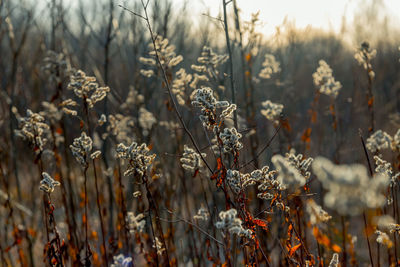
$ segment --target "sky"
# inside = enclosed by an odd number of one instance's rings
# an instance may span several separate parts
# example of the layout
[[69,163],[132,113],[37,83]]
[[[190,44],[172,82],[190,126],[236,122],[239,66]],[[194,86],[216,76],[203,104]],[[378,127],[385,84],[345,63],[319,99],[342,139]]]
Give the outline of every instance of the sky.
[[[390,23],[395,24],[397,28],[400,24],[400,0],[236,0],[241,12],[240,14],[243,21],[249,21],[252,13],[260,12],[259,18],[261,22],[261,27],[258,27],[259,31],[267,35],[275,33],[276,27],[282,24],[285,19],[295,23],[296,28],[304,28],[310,25],[314,28],[319,28],[325,30],[332,30],[339,32],[341,26],[343,14],[346,18],[346,22],[351,25],[354,14],[359,11],[361,7],[374,2],[378,4],[380,12],[384,11],[390,19]],[[177,7],[177,11],[184,2],[188,3],[190,15],[194,23],[201,21],[205,17],[201,14],[208,13],[214,17],[219,17],[222,13],[222,0],[172,0]],[[117,4],[122,4],[132,8],[132,3],[140,0],[112,0]],[[72,7],[77,7],[79,0],[63,0]],[[91,3],[98,0],[82,0],[86,3]],[[50,0],[39,0],[39,2],[47,3]],[[232,10],[231,3],[227,8]],[[166,1],[164,0],[149,0],[152,1]]]
[[[339,31],[341,24],[343,15],[346,15],[347,22],[351,22],[353,15],[361,5],[365,5],[367,3],[371,3],[371,0],[237,0],[237,3],[242,12],[242,19],[249,20],[251,14],[260,11],[260,19],[264,25],[263,27],[266,33],[274,33],[276,26],[281,25],[285,18],[295,22],[295,25],[301,29],[310,25],[316,28]],[[192,4],[199,17],[209,9],[211,16],[217,17],[222,10],[222,0],[187,0],[191,6]],[[380,3],[389,15],[396,23],[400,24],[400,0],[374,0]],[[173,0],[181,4],[185,0]]]

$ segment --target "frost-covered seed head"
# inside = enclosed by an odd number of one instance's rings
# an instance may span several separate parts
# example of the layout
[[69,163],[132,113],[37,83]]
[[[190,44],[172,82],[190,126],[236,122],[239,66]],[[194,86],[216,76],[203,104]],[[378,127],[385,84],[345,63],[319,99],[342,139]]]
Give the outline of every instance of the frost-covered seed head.
[[236,152],[240,150],[243,146],[239,141],[239,139],[243,136],[234,128],[225,128],[220,134],[219,136],[221,139],[223,143],[223,149],[225,153],[234,152]]
[[133,212],[127,212],[127,216],[126,221],[127,219],[127,225],[130,232],[131,233],[140,233],[144,231],[146,222],[144,219],[144,215],[141,213],[135,216]]
[[[156,68],[158,63],[156,60],[156,52],[163,68],[172,68],[178,65],[184,58],[180,55],[176,55],[175,50],[175,45],[170,45],[168,39],[158,35],[156,39],[154,40],[155,46],[154,46],[152,41],[149,45],[149,51],[150,58],[140,57],[139,60],[141,63],[151,68]],[[141,68],[140,73],[148,78],[156,75],[153,69],[146,70]]]
[[384,232],[377,230],[376,229],[375,234],[377,234],[376,242],[385,246],[389,248],[391,248],[393,246],[393,242],[390,239],[388,235]]
[[377,208],[381,206],[385,203],[386,197],[381,193],[389,184],[389,179],[387,175],[378,174],[371,179],[369,178],[366,167],[360,164],[344,165],[336,165],[326,158],[318,157],[313,161],[312,168],[317,177],[321,182],[324,188],[328,191],[324,198],[324,202],[326,206],[335,210],[344,215],[357,215],[368,208]]
[[394,151],[399,153],[400,151],[400,128],[393,137],[393,139],[391,145],[391,149]]
[[30,109],[27,109],[27,117],[19,117],[19,125],[21,130],[15,132],[20,135],[25,139],[26,139],[30,142],[41,151],[43,150],[43,147],[47,141],[45,137],[46,132],[51,128],[44,122],[44,117],[37,113],[33,113]]
[[317,204],[313,199],[309,199],[307,202],[306,206],[306,210],[310,217],[310,222],[313,226],[314,225],[321,222],[326,222],[332,218],[327,212],[322,209],[322,207]]
[[340,82],[336,81],[335,80],[332,74],[332,70],[328,64],[323,60],[319,60],[319,66],[316,71],[313,75],[314,84],[318,87],[320,92],[329,96],[336,98],[342,86]]
[[185,99],[187,98],[186,91],[189,87],[192,80],[192,75],[186,73],[185,69],[181,68],[180,70],[176,72],[175,77],[175,78],[172,83],[172,91],[175,95],[177,99],[178,104],[183,106],[186,102]]
[[263,109],[261,110],[261,114],[269,120],[274,122],[274,121],[278,119],[283,110],[284,106],[281,104],[274,103],[269,100],[262,102],[262,105]]
[[201,220],[205,221],[205,222],[209,220],[210,215],[207,209],[202,206],[198,211],[196,215],[193,216],[193,219],[197,220]]
[[163,243],[157,238],[159,237],[155,237],[155,243],[153,244],[153,248],[157,248],[156,249],[158,255],[162,255],[165,250],[164,246],[163,248]]
[[329,267],[338,267],[339,265],[339,255],[338,253],[334,253],[331,260],[329,264]]
[[240,192],[241,190],[243,181],[242,180],[242,174],[238,171],[229,169],[227,172],[226,178],[228,183],[231,188],[236,194]]
[[214,97],[214,93],[212,89],[207,87],[203,87],[205,88],[198,89],[193,92],[191,96],[192,101],[191,103],[193,106],[201,108],[201,113],[199,117],[204,126],[210,129],[214,127],[217,123],[217,109],[226,108],[225,114],[229,114],[229,112],[233,112],[236,106],[231,105],[226,101],[219,101]]
[[280,65],[279,63],[272,54],[267,54],[266,53],[264,62],[262,64],[262,68],[259,75],[260,78],[267,79],[271,78],[272,74],[274,74],[280,71]]
[[392,143],[392,137],[388,134],[382,130],[378,130],[370,136],[366,141],[366,147],[373,153],[383,149],[390,148],[390,147]]
[[229,231],[230,233],[235,234],[246,237],[250,239],[252,238],[252,231],[249,229],[245,229],[242,227],[242,223],[241,219],[237,218],[237,213],[236,209],[228,209],[230,210],[220,212],[219,215],[221,221],[216,222],[215,226],[219,229],[225,229]]
[[376,49],[371,49],[369,43],[367,42],[363,42],[360,47],[356,50],[354,57],[357,61],[364,69],[368,71],[368,74],[372,80],[374,78],[375,74],[372,69],[371,60],[375,58],[377,53]]
[[149,154],[150,150],[144,143],[139,146],[136,142],[132,142],[130,146],[125,146],[122,142],[118,145],[116,150],[118,159],[119,158],[128,160],[128,167],[124,174],[126,176],[137,173],[142,176],[144,175],[147,169],[152,163],[156,155],[154,154]]
[[[186,145],[184,145],[184,152],[182,157],[180,160],[181,163],[183,168],[193,173],[193,175],[196,171],[201,170],[202,166],[203,168],[203,163],[201,157],[195,150],[191,148]],[[206,157],[206,153],[202,153],[202,157]]]
[[143,131],[143,135],[146,136],[148,136],[149,132],[150,132],[153,126],[153,125],[157,123],[157,121],[153,114],[147,110],[143,107],[142,106],[139,110],[139,124],[141,127]]
[[92,149],[92,143],[93,145],[92,139],[88,136],[87,136],[85,132],[82,132],[80,137],[74,139],[73,144],[69,146],[71,150],[73,155],[78,162],[84,167],[86,167],[88,163],[87,162],[89,156]]
[[290,153],[286,153],[285,157],[290,163],[293,166],[307,179],[309,178],[311,174],[309,170],[310,167],[313,160],[313,158],[304,158],[302,154],[298,154],[296,155],[294,150],[291,150]]
[[43,179],[40,181],[40,185],[39,189],[45,192],[46,193],[51,193],[54,191],[55,187],[56,186],[60,186],[60,182],[57,181],[52,178],[47,172],[43,172],[42,175]]
[[302,174],[287,160],[287,159],[280,155],[274,155],[271,159],[271,160],[275,167],[278,173],[278,175],[277,180],[287,189],[293,192],[297,190],[300,187],[304,185],[306,181]]
[[95,103],[99,102],[105,98],[108,92],[110,92],[110,87],[99,87],[95,77],[86,76],[86,75],[82,70],[78,70],[70,77],[70,81],[68,85],[68,90],[73,90],[76,96],[84,100],[87,104],[89,108],[93,108]]
[[135,124],[134,120],[135,119],[130,116],[125,116],[121,114],[117,114],[113,115],[109,115],[108,118],[107,132],[112,135],[116,137],[117,142],[130,143],[133,141],[132,136],[133,128]]
[[113,264],[109,265],[112,267],[133,267],[133,261],[131,257],[126,257],[122,254],[117,255],[119,256],[114,256],[113,259],[114,260]]

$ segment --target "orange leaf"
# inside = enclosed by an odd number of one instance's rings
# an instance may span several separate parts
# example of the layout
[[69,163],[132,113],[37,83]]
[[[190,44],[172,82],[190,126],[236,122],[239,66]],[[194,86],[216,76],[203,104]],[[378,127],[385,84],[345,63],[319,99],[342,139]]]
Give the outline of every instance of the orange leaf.
[[222,167],[222,163],[221,158],[217,158],[217,168],[219,171]]
[[292,257],[295,252],[301,247],[301,243],[298,243],[300,244],[294,246],[290,248],[289,252],[289,256]]
[[301,140],[308,143],[309,141],[310,143],[310,137],[312,130],[311,128],[307,128],[304,132],[301,138]]
[[92,239],[93,237],[96,241],[98,239],[98,235],[96,231],[92,231],[91,236],[92,234]]
[[374,102],[374,98],[373,95],[370,99],[369,97],[368,103],[368,107],[372,107],[372,106]]
[[281,124],[283,128],[287,130],[289,132],[291,132],[291,127],[288,120],[286,118],[285,120],[281,120]]
[[266,227],[267,226],[265,222],[261,220],[257,219],[254,219],[253,222],[257,225],[261,227]]
[[338,245],[334,244],[332,246],[332,250],[337,253],[340,253],[341,251],[341,249]]
[[246,58],[246,61],[249,62],[250,61],[252,57],[251,53],[248,53],[245,58]]

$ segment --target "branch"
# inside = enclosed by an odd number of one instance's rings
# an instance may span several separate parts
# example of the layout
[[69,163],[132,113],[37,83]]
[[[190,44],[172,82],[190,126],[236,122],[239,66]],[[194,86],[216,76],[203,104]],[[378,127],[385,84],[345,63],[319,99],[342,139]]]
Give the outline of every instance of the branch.
[[143,16],[123,6],[119,4],[118,6],[125,10],[126,11],[130,12],[131,14],[139,17],[142,19],[146,20],[145,21],[147,20],[146,17]]
[[142,4],[144,8],[145,16],[143,16],[127,9],[120,5],[121,7],[135,15],[145,20],[147,27],[149,31],[155,53],[156,60],[162,72],[164,82],[167,88],[172,104],[174,110],[177,116],[182,127],[185,131],[189,137],[198,154],[199,154],[202,160],[210,172],[210,173],[214,173],[212,169],[201,153],[201,151],[194,138],[192,134],[187,127],[177,107],[177,105],[173,95],[169,81],[164,67],[160,60],[155,41],[156,41],[156,38],[151,27],[147,11],[147,7],[149,0],[144,4],[143,0],[141,0]]
[[[226,2],[225,1],[227,0],[222,0],[223,2],[224,23],[224,28],[225,32],[226,42],[229,58],[229,67],[231,88],[232,100],[232,104],[236,104],[236,90],[234,85],[233,70],[233,57],[231,49],[229,33],[228,27],[227,16],[227,12],[226,8],[227,4],[231,2],[232,1]],[[237,115],[237,111],[235,109],[234,114],[234,125],[237,130],[238,128]]]
[[188,224],[197,229],[197,230],[205,235],[217,243],[225,248],[225,244],[223,244],[223,243],[212,236],[203,229],[198,226],[190,221],[185,219],[179,218],[175,220],[169,220],[161,218],[159,219],[161,220],[170,223],[172,223],[183,222]]
[[270,145],[280,130],[281,128],[281,124],[279,124],[279,126],[276,130],[274,134],[264,147],[257,153],[256,157],[249,161],[245,163],[241,166],[240,165],[239,170],[245,167],[256,160]]

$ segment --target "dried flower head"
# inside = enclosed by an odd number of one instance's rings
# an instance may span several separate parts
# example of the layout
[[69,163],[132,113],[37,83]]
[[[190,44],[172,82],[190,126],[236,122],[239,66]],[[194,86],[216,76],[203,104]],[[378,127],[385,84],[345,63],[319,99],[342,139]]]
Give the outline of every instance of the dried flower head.
[[210,216],[210,215],[207,209],[202,206],[198,211],[196,215],[193,216],[193,219],[197,220],[208,221]]
[[185,106],[187,96],[186,92],[188,91],[190,86],[190,82],[192,81],[192,75],[186,73],[185,69],[182,68],[176,72],[175,77],[172,84],[172,91],[175,95],[177,99],[178,104],[183,106],[184,104]]
[[121,114],[118,114],[114,115],[109,115],[108,118],[108,123],[109,123],[106,128],[108,133],[115,137],[117,142],[130,143],[134,140],[132,140],[132,135],[134,124],[134,120],[135,119],[130,116],[125,116]]
[[98,125],[100,126],[104,125],[107,121],[107,118],[105,114],[101,114],[101,115],[98,121]]
[[144,96],[137,91],[133,86],[129,86],[129,92],[124,103],[121,105],[121,109],[126,110],[128,110],[136,106],[138,106],[144,103]]
[[101,151],[97,150],[98,151],[93,152],[90,156],[91,159],[95,159],[100,157],[101,155]]
[[147,169],[152,163],[156,155],[154,154],[149,154],[150,150],[144,143],[139,146],[136,142],[132,142],[130,146],[126,146],[121,142],[116,149],[118,158],[127,159],[128,161],[128,167],[124,174],[126,176],[137,173],[142,176],[144,175]]
[[393,242],[390,239],[388,235],[384,232],[377,230],[376,229],[375,234],[377,234],[376,242],[385,246],[389,248],[391,248],[393,246]]
[[54,180],[47,172],[43,172],[42,175],[43,179],[40,181],[40,185],[39,189],[45,192],[46,193],[51,193],[54,191],[55,187],[56,186],[60,186],[60,182]]
[[374,156],[375,164],[376,166],[375,171],[376,173],[388,176],[390,179],[390,186],[393,186],[397,184],[398,180],[400,177],[400,173],[398,173],[394,175],[392,167],[390,163],[382,159],[378,156]]
[[76,111],[71,109],[71,107],[76,105],[76,102],[69,99],[64,101],[58,105],[45,101],[42,102],[42,107],[43,105],[44,110],[39,113],[42,116],[46,118],[50,121],[51,124],[54,124],[61,120],[63,113],[74,116],[78,113]]
[[223,151],[226,153],[232,152],[235,153],[240,150],[243,146],[239,141],[239,139],[243,136],[234,128],[225,128],[220,134],[219,136],[223,143]]
[[199,64],[195,65],[195,64],[191,65],[191,68],[196,72],[190,86],[193,89],[212,81],[216,81],[220,80],[220,73],[218,68],[227,61],[228,57],[227,55],[219,55],[215,53],[210,47],[204,46],[200,56],[197,60]]
[[279,63],[272,54],[267,54],[266,53],[264,62],[262,63],[262,67],[263,67],[260,72],[259,77],[266,79],[272,78],[271,77],[271,75],[276,73],[280,71],[280,65]]
[[385,132],[381,130],[377,130],[376,132],[369,137],[366,141],[366,147],[373,153],[383,149],[390,148],[390,147],[392,143],[392,137],[388,134]]
[[378,228],[383,230],[388,231],[391,233],[400,233],[400,225],[396,223],[392,216],[388,215],[383,215],[374,218],[374,222],[377,226]]
[[400,151],[400,128],[393,137],[391,145],[391,149],[394,151],[399,153]]
[[250,239],[252,238],[252,231],[249,229],[244,229],[242,226],[242,220],[239,218],[237,218],[237,213],[236,209],[230,209],[226,211],[221,211],[219,214],[219,219],[220,217],[221,221],[216,222],[215,226],[219,229],[225,229],[229,231],[230,233],[235,234],[246,237]]
[[320,92],[329,96],[336,98],[342,86],[340,82],[336,81],[335,80],[332,74],[333,72],[329,65],[323,60],[319,60],[319,66],[316,71],[312,76],[313,76],[314,84],[318,87]]
[[129,231],[131,232],[129,233],[140,233],[144,231],[146,222],[144,219],[145,218],[143,214],[141,213],[135,216],[133,212],[127,212],[127,218],[126,218]]
[[65,100],[59,104],[59,106],[65,114],[68,114],[72,116],[76,116],[77,115],[77,111],[71,109],[72,107],[77,106],[77,103],[71,99],[67,99]]
[[306,205],[306,210],[310,217],[310,223],[313,225],[318,224],[316,223],[326,222],[332,218],[327,212],[322,209],[322,207],[317,204],[313,199],[308,199]]
[[82,132],[80,137],[74,139],[73,144],[69,146],[75,159],[84,167],[87,167],[88,162],[88,158],[92,149],[92,145],[93,145],[92,139],[88,136],[87,136],[85,132]]
[[85,101],[89,108],[93,108],[94,104],[102,100],[106,97],[107,93],[111,91],[109,87],[99,87],[95,77],[86,76],[86,75],[82,70],[78,70],[70,77],[70,81],[68,85],[68,89],[74,91],[75,95]]
[[155,243],[153,244],[153,248],[157,248],[156,249],[158,255],[162,255],[165,250],[165,247],[163,247],[163,243],[157,238],[159,237],[155,237]]
[[328,191],[324,198],[324,202],[326,206],[335,210],[342,214],[353,215],[357,215],[367,208],[376,208],[384,205],[386,198],[381,192],[384,189],[389,185],[389,178],[385,175],[378,174],[372,179],[369,178],[366,167],[360,164],[346,165],[336,165],[326,158],[318,157],[313,161],[312,168],[317,177],[321,182],[324,188]]
[[139,124],[142,129],[143,134],[144,136],[148,136],[153,126],[153,125],[157,123],[157,121],[153,114],[143,107],[142,106],[139,110]]
[[265,166],[261,169],[258,169],[251,172],[249,177],[248,182],[252,182],[253,181],[259,184],[257,189],[261,192],[257,194],[257,197],[266,200],[270,200],[274,197],[274,193],[277,191],[281,191],[285,189],[285,188],[275,177],[278,171],[274,170],[269,171],[269,166]]
[[30,142],[37,148],[41,151],[43,151],[43,147],[47,141],[45,135],[47,131],[50,127],[44,122],[44,117],[37,113],[33,113],[30,109],[27,109],[27,117],[20,117],[18,121],[19,121],[19,125],[21,130],[15,132]]
[[250,176],[250,174],[243,174],[236,170],[231,170],[230,168],[227,172],[226,178],[229,185],[233,192],[237,194],[238,193],[247,186],[248,186],[255,183],[249,182]]
[[298,154],[296,155],[294,150],[293,149],[289,152],[291,153],[286,153],[285,157],[290,163],[293,166],[303,175],[305,179],[308,179],[309,178],[311,174],[309,170],[310,167],[313,160],[314,159],[310,157],[308,158],[303,158],[305,157],[301,154]]
[[[180,160],[181,163],[183,168],[193,173],[193,174],[197,171],[201,170],[202,166],[203,168],[203,163],[201,157],[195,150],[191,148],[186,145],[184,145],[184,151],[183,155]],[[206,157],[206,153],[202,153],[202,157]]]
[[217,121],[217,117],[216,110],[220,108],[225,108],[229,107],[229,102],[225,101],[219,101],[214,97],[212,88],[205,87],[205,88],[198,89],[193,92],[191,97],[193,106],[201,108],[201,112],[200,119],[205,127],[211,128],[215,126]]
[[339,265],[339,255],[338,253],[334,253],[331,260],[329,264],[329,267],[338,267]]
[[114,256],[113,259],[114,260],[113,264],[109,265],[112,267],[133,267],[133,261],[131,257],[126,257],[122,254],[117,255],[119,256]]
[[[149,51],[150,58],[140,57],[139,60],[143,64],[153,68],[157,67],[158,62],[156,60],[156,51],[161,64],[165,68],[172,68],[178,65],[184,58],[180,55],[176,55],[175,50],[175,45],[170,45],[168,39],[158,35],[154,42],[155,48],[152,41],[149,45]],[[155,75],[155,73],[153,69],[146,70],[142,69],[141,74],[147,77],[151,77]]]
[[[236,104],[229,104],[229,106],[228,106],[221,112],[220,116],[221,120],[225,120],[226,119],[232,117],[233,112],[234,112],[237,108]],[[238,119],[239,121],[239,117],[238,115]],[[242,122],[241,124],[243,124]],[[239,125],[239,122],[238,123]]]
[[278,173],[277,179],[281,184],[283,186],[290,191],[294,192],[295,191],[300,187],[304,185],[306,181],[304,177],[287,159],[280,155],[274,155],[271,159],[271,161],[274,165]]
[[261,114],[267,118],[269,120],[274,122],[274,121],[278,119],[283,110],[284,106],[281,104],[274,103],[269,100],[262,102],[263,109],[261,110]]
[[362,65],[364,69],[368,71],[368,74],[372,80],[374,78],[375,74],[372,69],[371,60],[376,57],[377,52],[376,49],[371,49],[369,43],[367,42],[363,42],[360,47],[356,50],[354,57],[360,65]]

